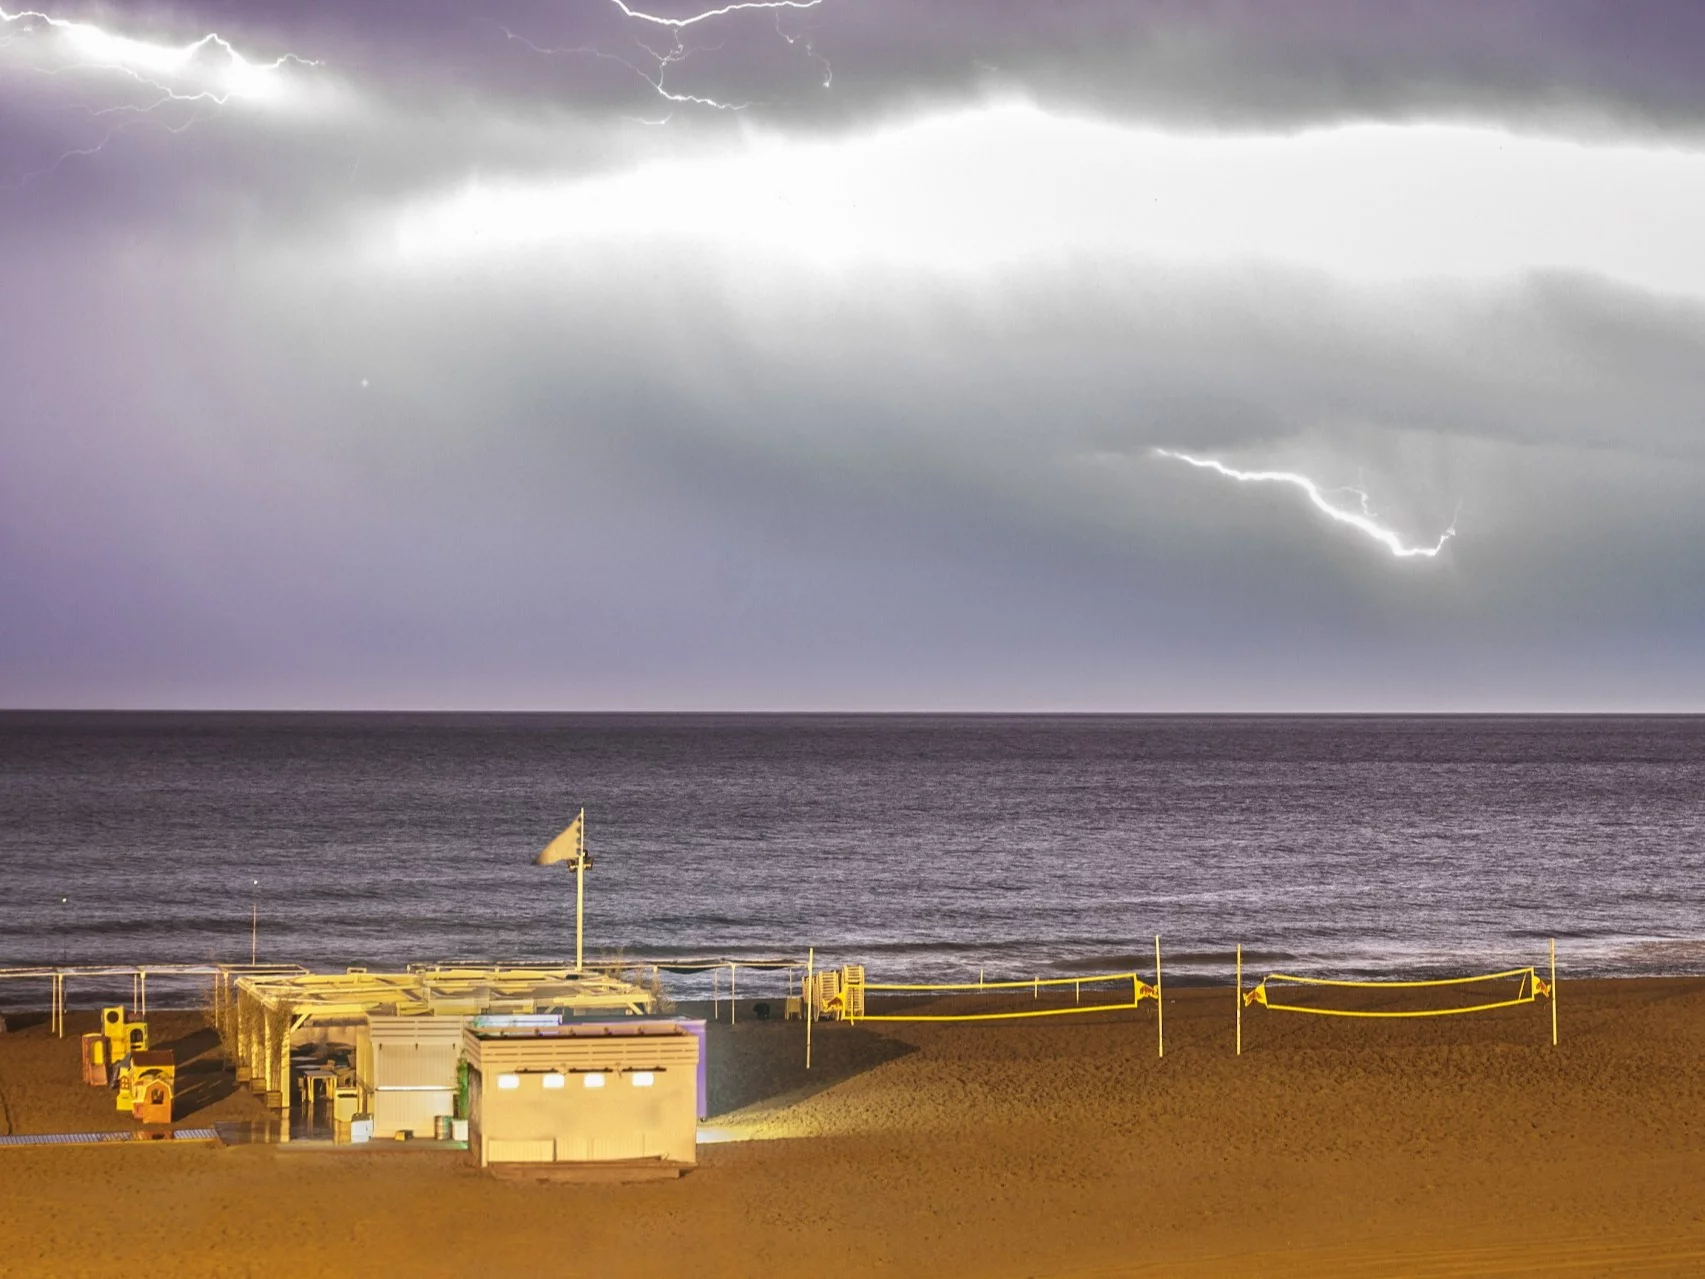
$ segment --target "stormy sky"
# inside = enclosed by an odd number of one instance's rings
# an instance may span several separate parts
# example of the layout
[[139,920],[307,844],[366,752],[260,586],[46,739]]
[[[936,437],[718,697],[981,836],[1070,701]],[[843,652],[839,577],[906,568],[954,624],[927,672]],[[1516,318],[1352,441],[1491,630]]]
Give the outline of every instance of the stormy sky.
[[0,705],[18,707],[275,707],[479,709],[1705,710],[1705,9],[1689,1],[1514,2],[855,0],[697,7],[662,1],[190,0],[171,6],[0,8]]

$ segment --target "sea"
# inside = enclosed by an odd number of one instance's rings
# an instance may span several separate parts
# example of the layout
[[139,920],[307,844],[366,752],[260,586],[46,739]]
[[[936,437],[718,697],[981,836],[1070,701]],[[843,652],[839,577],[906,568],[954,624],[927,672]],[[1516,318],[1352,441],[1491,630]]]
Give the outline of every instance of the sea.
[[817,963],[863,962],[872,982],[1046,977],[1150,967],[1159,935],[1169,982],[1225,980],[1241,945],[1246,969],[1337,976],[1443,975],[1545,963],[1554,937],[1560,971],[1571,976],[1705,974],[1705,717],[254,714],[0,713],[0,965],[262,962],[381,969],[435,961],[560,962],[573,956],[575,883],[563,866],[537,867],[534,856],[584,808],[591,865],[584,884],[587,957],[642,961],[816,956]]

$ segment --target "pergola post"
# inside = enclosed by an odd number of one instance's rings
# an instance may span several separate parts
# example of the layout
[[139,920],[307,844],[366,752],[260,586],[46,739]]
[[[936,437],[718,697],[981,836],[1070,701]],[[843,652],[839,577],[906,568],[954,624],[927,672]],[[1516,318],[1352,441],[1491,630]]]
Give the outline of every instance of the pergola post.
[[235,1034],[236,1080],[241,1083],[248,1083],[252,1077],[252,1056],[250,995],[239,986],[236,997]]
[[289,1008],[271,1013],[277,1024],[275,1034],[277,1058],[276,1070],[273,1074],[273,1085],[267,1096],[268,1104],[287,1113],[290,1107],[290,1081],[291,1015]]
[[263,1006],[256,1011],[261,1020],[261,1091],[270,1106],[275,1087],[274,1076],[276,1060],[274,1021],[269,1010]]

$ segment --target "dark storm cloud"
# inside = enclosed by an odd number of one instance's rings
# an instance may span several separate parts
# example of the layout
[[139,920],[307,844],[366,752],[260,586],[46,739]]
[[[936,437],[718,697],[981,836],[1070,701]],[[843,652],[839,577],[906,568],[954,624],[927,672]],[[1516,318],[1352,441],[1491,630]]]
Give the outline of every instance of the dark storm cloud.
[[[1331,253],[1288,262],[1268,178],[1226,187],[1248,241],[1170,260],[1138,235],[1095,238],[1132,218],[1128,187],[1070,184],[1039,234],[950,269],[882,241],[931,232],[949,249],[997,220],[1002,183],[940,230],[922,208],[855,191],[871,247],[820,262],[811,238],[742,231],[755,177],[669,169],[641,191],[595,187],[538,215],[551,225],[648,199],[671,215],[656,236],[584,235],[502,250],[482,223],[438,256],[396,248],[398,219],[478,180],[496,190],[740,153],[751,138],[857,139],[872,126],[1015,94],[1080,114],[1201,133],[1440,118],[1517,124],[1599,145],[1609,135],[1697,146],[1705,15],[1686,4],[869,4],[731,14],[675,36],[606,4],[229,4],[91,16],[136,36],[176,40],[217,27],[257,61],[297,53],[279,99],[98,116],[137,91],[123,76],[40,74],[0,48],[0,181],[25,176],[0,193],[0,704],[518,706],[1703,707],[1705,306],[1696,259],[1593,270],[1573,260],[1468,268],[1416,249],[1414,271],[1364,273]],[[1459,536],[1436,562],[1400,564],[1280,489],[1238,486],[1155,458],[1155,447],[1195,449],[1363,488],[1404,537],[1430,541],[1457,515]],[[1397,209],[1396,249],[1424,240],[1446,197],[1423,186],[1383,201],[1350,183],[1370,226]],[[805,165],[851,184],[851,159],[788,152],[775,203],[808,211]],[[1629,240],[1627,202],[1587,208],[1589,241]],[[943,152],[902,180],[960,189],[987,176],[943,167]],[[739,112],[665,100],[654,81],[672,92],[753,104]]]
[[[89,18],[126,33],[175,43],[216,28],[257,61],[292,53],[324,64],[300,75],[353,88],[367,108],[330,125],[342,138],[321,140],[339,156],[362,150],[411,170],[433,155],[444,169],[540,158],[550,142],[525,136],[528,123],[556,127],[562,159],[596,159],[598,144],[575,136],[575,121],[669,118],[675,129],[724,129],[742,124],[742,114],[667,100],[658,90],[741,105],[768,127],[854,125],[1016,92],[1050,107],[1188,127],[1279,130],[1365,119],[1467,118],[1528,126],[1694,135],[1705,118],[1705,89],[1696,56],[1705,45],[1705,10],[1681,0],[1557,4],[1533,0],[1441,0],[1371,6],[1346,0],[1249,0],[1245,2],[948,0],[933,4],[831,0],[804,9],[740,10],[680,29],[628,17],[610,0],[345,4],[335,0],[280,4],[200,0],[165,11],[49,7],[57,15]],[[16,160],[86,143],[89,122],[61,104],[44,115],[9,109],[0,144]],[[14,70],[3,90],[13,108],[44,86]],[[634,7],[676,18],[699,11],[689,5]],[[285,171],[301,171],[287,148],[279,158]]]
[[[670,72],[679,91],[758,101],[782,116],[853,117],[981,94],[992,84],[1029,89],[1048,104],[1087,106],[1184,123],[1267,128],[1359,118],[1433,115],[1491,117],[1599,116],[1627,126],[1696,129],[1705,112],[1697,55],[1705,43],[1705,12],[1687,0],[1435,0],[1368,5],[1357,0],[1146,0],[1058,0],[940,0],[926,5],[890,0],[826,0],[813,8],[734,13],[678,31],[692,57]],[[553,99],[582,108],[655,109],[655,93],[615,59],[629,59],[650,76],[675,43],[671,29],[625,17],[609,0],[519,0],[491,5],[432,0],[352,5],[330,0],[283,4],[201,0],[175,9],[176,26],[209,26],[246,34],[269,51],[296,50],[365,81],[438,102]],[[632,8],[682,18],[714,6],[657,3]],[[602,51],[542,57],[504,34],[505,29],[541,47]],[[822,58],[833,68],[833,91],[824,92]]]
[[[1702,633],[1694,366],[1678,359],[1664,377],[1650,352],[1700,341],[1698,315],[1570,280],[1438,297],[1424,318],[1409,298],[1274,276],[1076,278],[1052,273],[1002,280],[997,310],[931,285],[881,275],[812,299],[777,287],[757,313],[663,254],[645,287],[632,259],[598,264],[627,290],[594,289],[584,267],[492,275],[478,296],[436,286],[245,281],[132,279],[153,300],[132,321],[176,335],[175,379],[126,364],[121,331],[68,356],[23,333],[8,334],[9,376],[28,369],[44,387],[5,467],[8,546],[39,542],[8,587],[52,624],[13,638],[8,669],[28,687],[134,664],[175,698],[314,700],[457,704],[472,687],[483,704],[633,705],[941,704],[1347,705],[1402,701],[1444,681],[1463,702],[1514,697],[1536,652],[1564,665],[1636,637],[1660,658],[1599,682],[1622,701],[1702,694],[1681,655]],[[1152,460],[1152,445],[1284,451],[1317,464],[1324,479],[1407,496],[1383,506],[1416,533],[1432,533],[1460,502],[1464,535],[1438,574],[1400,573],[1352,540],[1331,537],[1280,493],[1226,494]],[[240,333],[218,324],[264,283],[274,296]],[[1537,369],[1594,372],[1532,398]],[[109,371],[96,386],[76,380],[86,359]],[[50,414],[90,425],[52,432]]]
[[[53,13],[172,44],[218,29],[256,63],[291,54],[320,65],[287,67],[289,82],[315,104],[271,111],[172,104],[146,116],[127,113],[151,95],[121,77],[32,75],[28,68],[58,62],[29,52],[42,29],[8,26],[15,62],[0,65],[0,183],[11,186],[49,170],[76,186],[87,148],[103,152],[93,189],[23,201],[19,219],[139,214],[191,226],[201,216],[297,219],[467,172],[596,171],[619,165],[637,150],[653,152],[753,125],[771,129],[852,128],[1016,93],[1051,108],[1193,129],[1282,130],[1361,120],[1451,119],[1613,134],[1694,137],[1705,118],[1705,92],[1695,56],[1705,45],[1705,10],[1684,2],[1540,4],[1537,0],[1379,5],[1309,0],[1217,4],[1072,0],[1056,4],[953,0],[929,4],[827,0],[806,9],[740,10],[680,29],[628,17],[611,0],[349,4],[327,0],[277,4],[201,0],[166,11],[49,6]],[[742,107],[732,111],[666,97],[662,91]],[[695,7],[654,5],[644,11],[686,17]],[[650,137],[644,123],[666,120],[669,138]]]

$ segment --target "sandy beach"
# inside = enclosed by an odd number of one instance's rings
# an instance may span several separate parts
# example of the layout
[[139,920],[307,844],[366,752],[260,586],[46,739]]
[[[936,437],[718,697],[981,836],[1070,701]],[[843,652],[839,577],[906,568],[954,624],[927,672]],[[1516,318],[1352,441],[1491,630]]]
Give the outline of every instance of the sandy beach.
[[[702,1147],[700,1167],[678,1182],[623,1186],[502,1182],[480,1174],[459,1154],[391,1147],[361,1153],[261,1146],[0,1149],[0,1275],[110,1275],[120,1254],[127,1272],[198,1276],[342,1273],[360,1267],[418,1275],[1201,1275],[1698,1275],[1705,1261],[1705,979],[1564,983],[1556,1050],[1545,1003],[1425,1022],[1316,1018],[1251,1009],[1237,1058],[1229,987],[1167,991],[1165,1060],[1156,1060],[1153,1004],[1116,1016],[955,1025],[818,1026],[814,1070],[804,1072],[800,1024],[747,1022],[713,1030],[710,1125],[732,1140]],[[0,1038],[0,1122],[16,1133],[127,1127],[103,1094],[76,1083],[77,1016],[63,1041],[28,1023]],[[260,1107],[221,1073],[214,1040],[193,1013],[157,1017],[157,1042],[175,1040],[186,1065],[181,1125],[260,1116]]]

